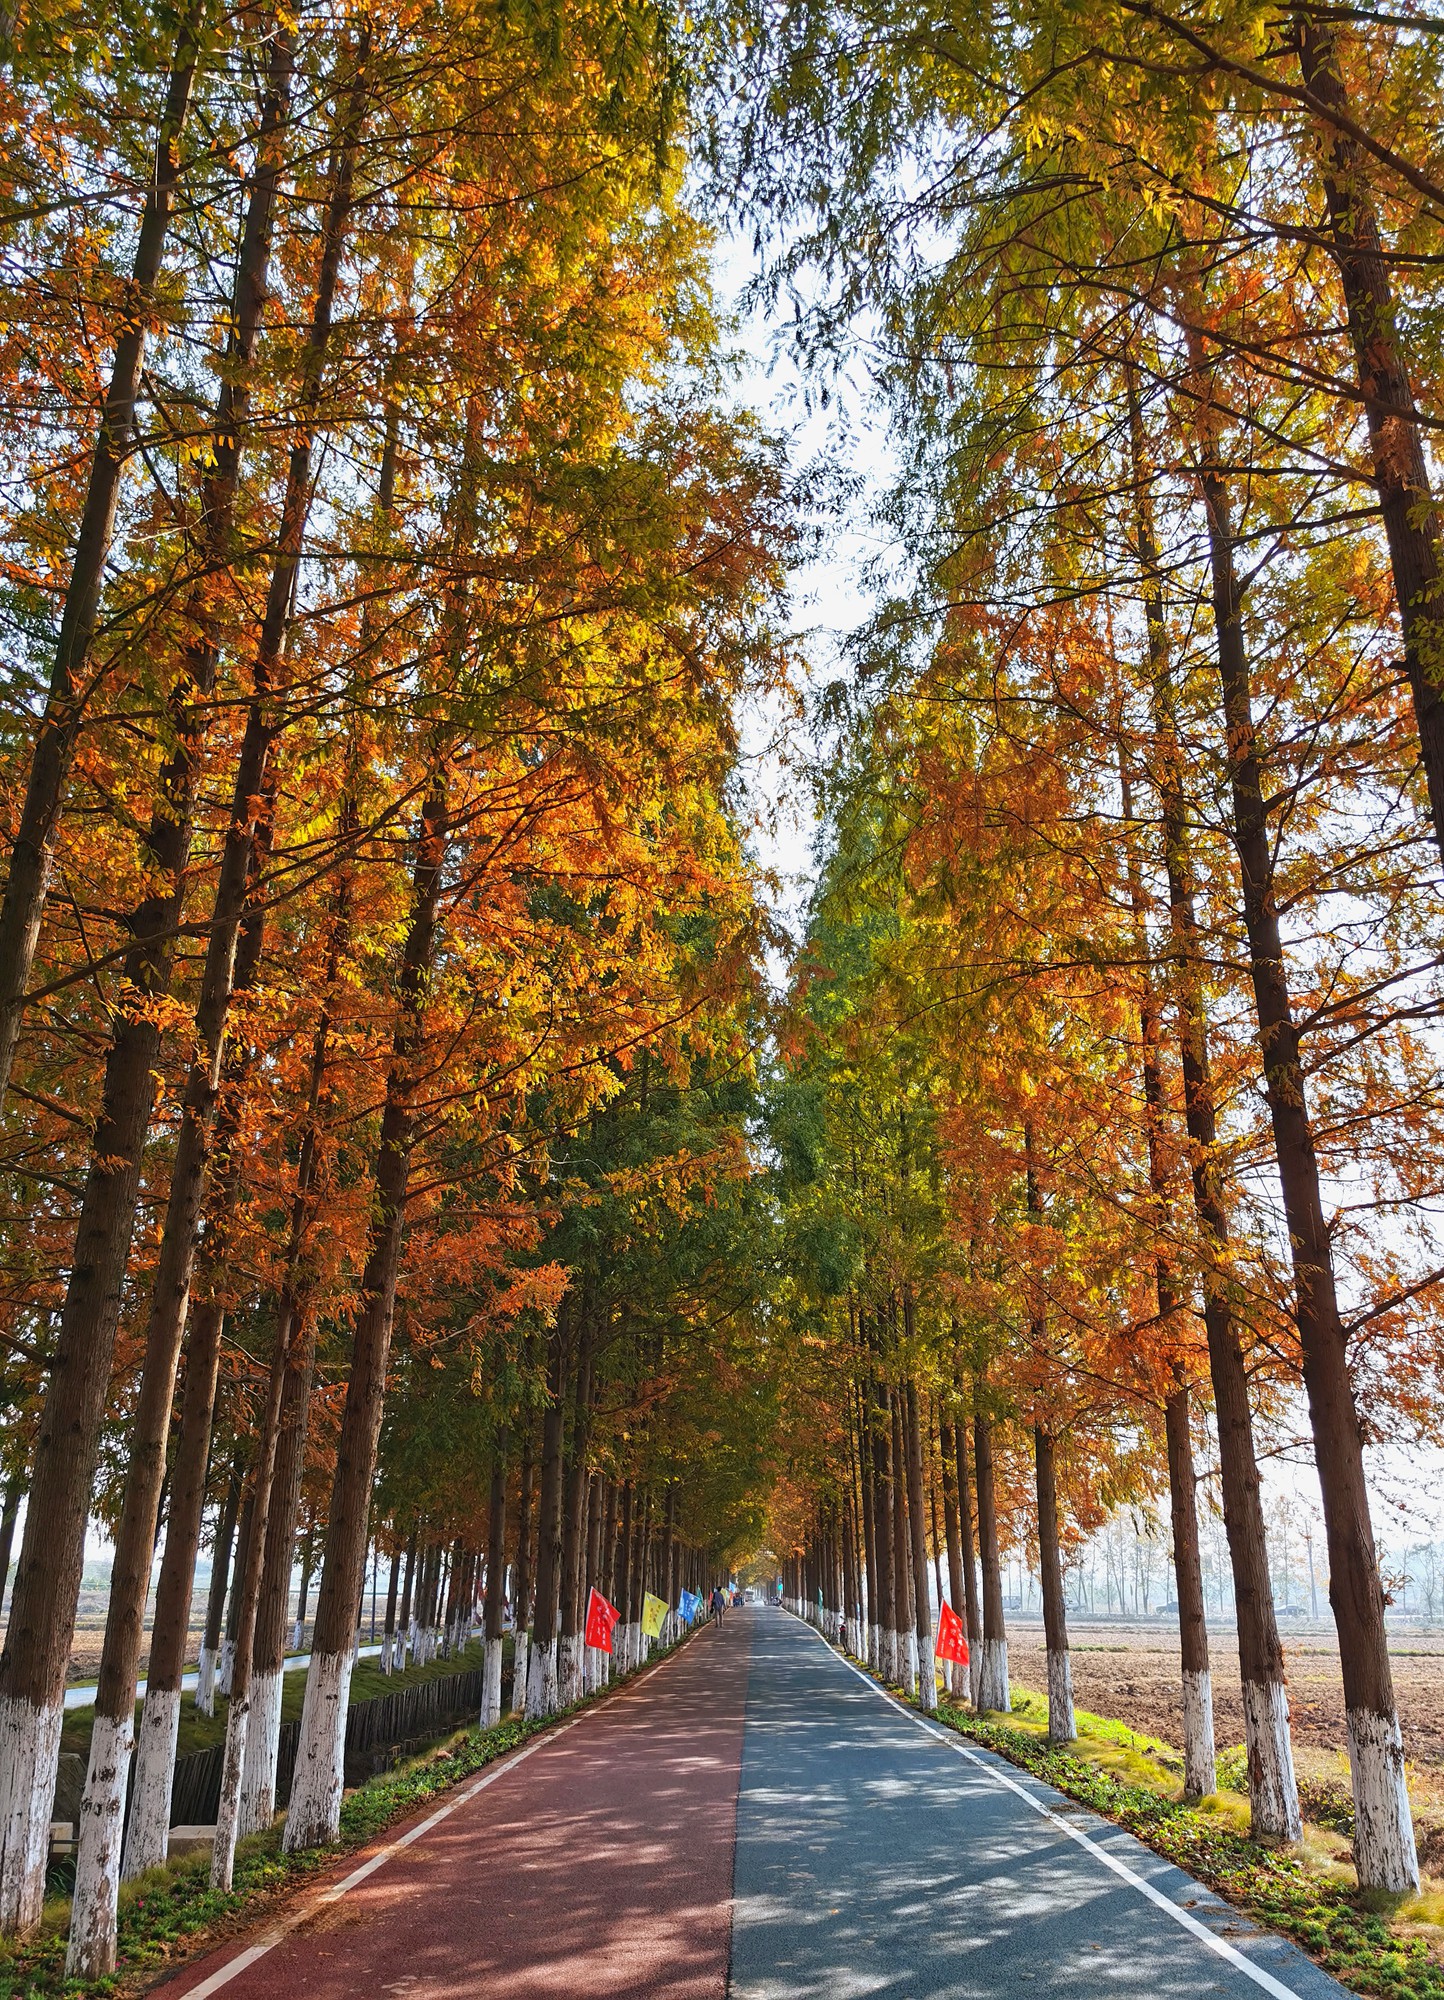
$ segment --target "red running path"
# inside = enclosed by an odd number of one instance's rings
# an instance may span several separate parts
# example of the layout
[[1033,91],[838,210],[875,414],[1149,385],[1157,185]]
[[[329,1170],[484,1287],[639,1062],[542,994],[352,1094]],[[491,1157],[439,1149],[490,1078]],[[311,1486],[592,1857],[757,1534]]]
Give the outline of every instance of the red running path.
[[734,1848],[752,1621],[734,1612],[720,1633],[703,1630],[677,1654],[487,1777],[471,1797],[337,1898],[321,1901],[268,1949],[269,1930],[226,1947],[165,1983],[166,2000],[452,2000],[504,1994],[507,2000],[556,2000],[603,1993],[611,2000],[723,2000],[727,1984]]

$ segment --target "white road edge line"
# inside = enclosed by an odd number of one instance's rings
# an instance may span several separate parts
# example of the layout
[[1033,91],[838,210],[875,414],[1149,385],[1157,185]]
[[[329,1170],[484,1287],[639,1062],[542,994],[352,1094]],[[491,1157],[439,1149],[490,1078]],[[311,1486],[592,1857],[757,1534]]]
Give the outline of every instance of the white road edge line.
[[272,1950],[318,1910],[339,1900],[399,1853],[536,1752],[556,1742],[562,1734],[638,1690],[642,1683],[680,1654],[680,1644],[642,1674],[617,1689],[609,1701],[595,1703],[501,1759],[447,1803],[381,1849],[333,1886],[311,1899],[205,1978],[200,1984],[178,1991],[177,2000],[207,2000]]
[[[1069,1823],[1017,1781],[1000,1772],[951,1733],[927,1721],[896,1700],[854,1662],[837,1651],[826,1638],[805,1620],[797,1620],[828,1652],[893,1709],[944,1746],[975,1765],[994,1784],[1013,1792],[1041,1817],[1050,1822],[1217,1955],[1277,2000],[1300,2000],[1296,1992],[1225,1941],[1083,1831]],[[186,2000],[203,2000],[199,1992]]]

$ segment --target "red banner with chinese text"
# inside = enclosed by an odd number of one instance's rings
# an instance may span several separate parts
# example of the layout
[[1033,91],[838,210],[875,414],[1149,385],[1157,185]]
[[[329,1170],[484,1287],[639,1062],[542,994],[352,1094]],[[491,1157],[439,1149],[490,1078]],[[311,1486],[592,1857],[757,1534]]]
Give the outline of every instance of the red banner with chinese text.
[[969,1663],[970,1653],[962,1622],[949,1604],[944,1602],[940,1607],[935,1644],[935,1656],[939,1659],[965,1665]]
[[585,1625],[585,1643],[590,1647],[606,1652],[612,1652],[612,1631],[619,1618],[619,1611],[596,1589],[592,1587],[588,1601]]

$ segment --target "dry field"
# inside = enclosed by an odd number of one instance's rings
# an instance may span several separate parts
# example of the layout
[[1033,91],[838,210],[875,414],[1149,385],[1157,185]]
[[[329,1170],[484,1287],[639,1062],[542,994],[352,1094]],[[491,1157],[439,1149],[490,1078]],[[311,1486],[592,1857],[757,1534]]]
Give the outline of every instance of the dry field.
[[[1080,1706],[1177,1744],[1181,1738],[1180,1669],[1177,1632],[1164,1622],[1131,1624],[1069,1620],[1075,1697]],[[1343,1702],[1337,1646],[1330,1627],[1310,1624],[1305,1629],[1284,1629],[1284,1641],[1291,1717],[1296,1744],[1326,1752],[1343,1750],[1345,1743]],[[1390,1637],[1393,1668],[1407,1755],[1444,1785],[1444,1631],[1397,1632]],[[1242,1742],[1243,1724],[1237,1653],[1232,1631],[1211,1633],[1210,1644],[1217,1736],[1221,1748]],[[1042,1628],[1034,1622],[1009,1621],[1009,1663],[1012,1674],[1030,1690],[1047,1688]]]

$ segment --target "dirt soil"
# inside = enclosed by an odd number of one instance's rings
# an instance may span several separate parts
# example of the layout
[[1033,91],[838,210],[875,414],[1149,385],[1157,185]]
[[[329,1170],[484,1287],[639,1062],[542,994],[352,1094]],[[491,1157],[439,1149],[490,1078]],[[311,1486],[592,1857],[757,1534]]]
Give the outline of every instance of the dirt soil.
[[[1177,1632],[1162,1622],[1130,1624],[1069,1619],[1075,1698],[1080,1706],[1176,1744],[1181,1740],[1180,1659]],[[1296,1746],[1341,1753],[1345,1747],[1344,1707],[1337,1646],[1331,1628],[1312,1625],[1283,1632],[1291,1719]],[[1407,1757],[1444,1781],[1444,1630],[1391,1634],[1393,1673]],[[1237,1651],[1232,1632],[1211,1633],[1210,1648],[1217,1737],[1221,1748],[1242,1743],[1243,1721]],[[1009,1671],[1026,1689],[1046,1690],[1046,1665],[1041,1625],[1009,1619]]]

